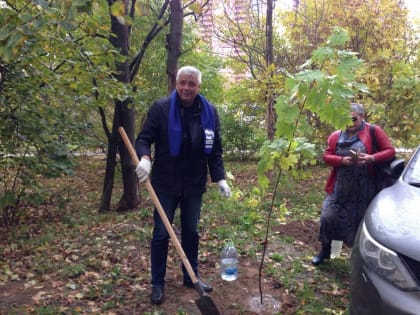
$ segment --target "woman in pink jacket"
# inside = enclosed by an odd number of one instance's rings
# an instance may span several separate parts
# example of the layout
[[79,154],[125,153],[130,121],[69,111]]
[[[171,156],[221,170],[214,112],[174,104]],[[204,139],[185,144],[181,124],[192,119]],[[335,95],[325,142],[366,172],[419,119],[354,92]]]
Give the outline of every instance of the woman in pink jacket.
[[373,140],[371,134],[371,125],[365,121],[365,114],[363,105],[356,103],[351,103],[351,116],[352,124],[347,127],[345,131],[338,130],[329,135],[327,145],[323,158],[326,163],[332,167],[325,188],[327,195],[324,200],[320,220],[320,228],[318,239],[321,243],[321,250],[312,260],[312,264],[317,266],[330,258],[332,240],[342,240],[352,247],[355,234],[359,224],[371,200],[375,194],[374,175],[373,164],[382,162],[392,159],[395,155],[395,150],[384,131],[379,126],[374,126],[374,133],[377,149],[373,151]]

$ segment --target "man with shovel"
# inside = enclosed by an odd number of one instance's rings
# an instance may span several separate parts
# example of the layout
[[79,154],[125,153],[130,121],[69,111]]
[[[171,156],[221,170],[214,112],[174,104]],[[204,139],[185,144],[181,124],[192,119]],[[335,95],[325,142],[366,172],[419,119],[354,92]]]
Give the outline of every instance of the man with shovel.
[[[199,240],[198,225],[202,202],[202,196],[206,189],[208,170],[212,181],[217,183],[223,196],[228,198],[232,194],[226,181],[222,153],[222,146],[219,131],[220,124],[216,108],[205,99],[199,92],[201,81],[201,73],[197,68],[190,66],[179,68],[176,79],[176,90],[172,92],[170,96],[154,102],[148,112],[146,120],[135,142],[135,148],[140,160],[135,170],[140,182],[145,181],[151,172],[151,147],[154,143],[153,168],[151,175],[151,183],[170,223],[173,222],[175,211],[179,205],[181,212],[181,244],[195,274],[198,277],[198,254]],[[151,245],[151,283],[152,287],[151,304],[162,304],[164,297],[164,281],[166,269],[169,235],[159,215],[155,208],[154,215],[154,227]],[[189,287],[195,287],[183,264],[183,285]],[[213,287],[198,278],[198,283],[205,292],[210,292]]]

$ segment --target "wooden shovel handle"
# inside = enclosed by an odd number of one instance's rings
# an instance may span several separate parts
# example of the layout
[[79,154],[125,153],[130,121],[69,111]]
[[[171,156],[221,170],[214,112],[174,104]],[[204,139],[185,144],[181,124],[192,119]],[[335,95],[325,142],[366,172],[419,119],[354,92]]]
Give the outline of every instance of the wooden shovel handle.
[[[148,177],[144,182],[146,189],[150,195],[151,199],[157,210],[174,245],[193,283],[194,284],[198,283],[198,279],[194,272],[188,259],[173,229],[171,224],[168,219],[164,210],[150,182]],[[136,165],[139,163],[139,158],[138,160],[137,154],[126,133],[123,127],[119,127],[118,130],[122,138],[126,148],[128,150],[129,154]]]

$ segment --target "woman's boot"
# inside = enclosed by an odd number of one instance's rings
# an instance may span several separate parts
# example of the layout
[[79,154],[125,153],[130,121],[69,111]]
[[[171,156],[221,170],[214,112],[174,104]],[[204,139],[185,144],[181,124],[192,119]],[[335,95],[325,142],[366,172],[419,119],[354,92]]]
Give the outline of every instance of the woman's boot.
[[314,258],[313,256],[312,263],[313,265],[317,266],[323,263],[324,261],[324,259],[330,259],[331,249],[331,242],[325,243],[323,241],[321,250]]

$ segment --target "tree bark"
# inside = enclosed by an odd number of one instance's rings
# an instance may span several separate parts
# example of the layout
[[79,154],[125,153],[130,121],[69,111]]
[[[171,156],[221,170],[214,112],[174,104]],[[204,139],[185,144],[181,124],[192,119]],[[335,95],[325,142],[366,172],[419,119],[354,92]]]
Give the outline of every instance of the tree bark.
[[[134,142],[135,124],[134,106],[130,106],[130,99],[126,99],[122,101],[115,100],[114,115],[112,130],[108,143],[107,159],[103,189],[99,212],[105,212],[110,210],[111,206],[111,199],[113,187],[117,152],[119,152],[121,160],[123,183],[123,194],[118,204],[117,211],[123,211],[134,208],[139,204],[138,184],[133,164],[123,144],[120,140],[118,129],[119,126],[123,126],[131,142]],[[129,48],[129,40],[130,30],[129,26],[122,24],[116,17],[111,15],[111,32],[110,41],[117,50],[124,56],[128,56]],[[119,81],[129,85],[130,81],[130,65],[127,57],[125,62],[117,64],[115,76]],[[128,4],[128,0],[123,0],[124,4],[127,12]],[[108,0],[110,6],[113,4],[114,0]]]
[[167,63],[168,85],[168,93],[175,89],[176,83],[176,75],[178,68],[178,60],[181,54],[182,41],[183,25],[183,13],[181,0],[172,0],[170,3],[170,9],[171,13],[170,18],[170,31],[167,37]]
[[266,66],[268,70],[267,76],[269,76],[267,90],[266,89],[267,110],[266,114],[267,132],[267,136],[269,140],[273,140],[275,135],[275,129],[276,117],[274,105],[275,105],[274,95],[274,91],[271,82],[272,75],[273,53],[273,0],[267,0],[266,37],[266,43],[265,56]]

